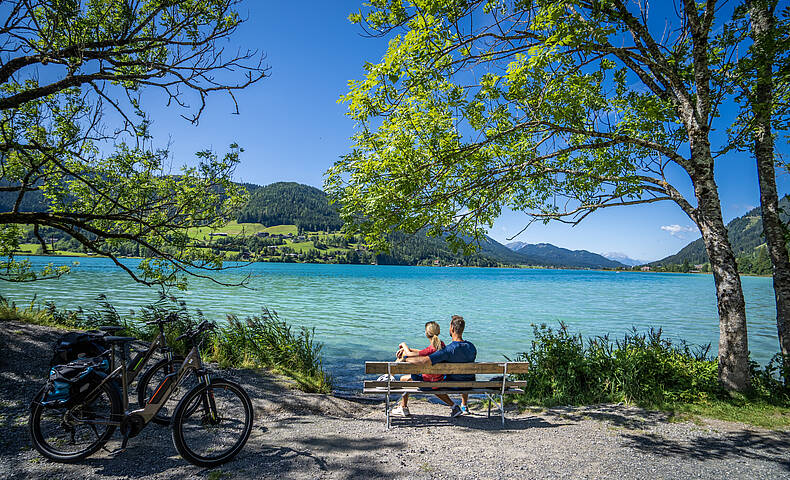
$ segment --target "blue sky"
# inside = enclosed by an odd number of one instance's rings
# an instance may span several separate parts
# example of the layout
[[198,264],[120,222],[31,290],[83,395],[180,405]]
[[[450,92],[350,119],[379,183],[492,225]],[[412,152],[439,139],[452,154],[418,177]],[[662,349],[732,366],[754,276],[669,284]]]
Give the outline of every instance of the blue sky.
[[[163,99],[154,94],[143,97],[151,114],[156,141],[161,144],[170,142],[175,164],[186,161],[197,151],[208,147],[222,153],[232,141],[245,148],[237,175],[237,180],[260,184],[282,181],[294,181],[322,188],[325,172],[339,156],[348,152],[354,125],[337,99],[347,90],[347,81],[362,77],[364,62],[377,62],[386,50],[386,39],[363,38],[361,29],[347,22],[347,15],[361,6],[361,0],[334,0],[313,2],[246,2],[241,11],[249,17],[227,47],[256,49],[266,54],[270,77],[236,95],[240,108],[240,115],[232,115],[234,108],[229,98],[219,95],[212,97],[199,125],[194,126],[179,117],[179,110],[164,107]],[[674,253],[699,235],[690,219],[672,202],[607,209],[592,214],[576,227],[559,224],[533,224],[514,240],[532,243],[547,242],[564,248],[589,250],[597,253],[620,252],[641,260],[653,260]],[[760,203],[754,160],[747,154],[733,153],[717,161],[717,176],[725,221],[739,216]],[[525,226],[529,218],[524,213],[506,212],[496,223],[489,235],[503,244]],[[790,192],[790,175],[777,171],[780,193]],[[684,194],[690,195],[689,183],[680,181]],[[723,119],[734,113],[725,109]]]

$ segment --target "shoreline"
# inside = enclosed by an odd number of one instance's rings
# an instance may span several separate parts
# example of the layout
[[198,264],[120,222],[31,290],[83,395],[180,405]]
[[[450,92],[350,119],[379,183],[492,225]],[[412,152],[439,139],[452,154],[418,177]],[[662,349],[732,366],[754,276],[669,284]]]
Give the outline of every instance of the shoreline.
[[[254,261],[250,262],[231,260],[226,261],[251,264],[262,263],[327,265],[363,265],[387,267],[395,266],[406,267],[445,268],[502,269],[554,270],[588,271],[626,273],[671,274],[679,274],[712,275],[712,272],[676,272],[646,271],[627,269],[590,268],[566,266],[542,266],[520,265],[483,266],[467,265],[403,265],[381,264],[358,264],[330,262],[270,261]],[[75,252],[69,252],[69,254],[40,254],[24,252],[14,252],[15,255],[27,257],[83,258],[111,258],[101,255],[82,254]],[[772,278],[770,274],[739,273],[739,276],[743,276],[763,278]],[[126,256],[117,256],[118,259],[143,259],[146,257]]]

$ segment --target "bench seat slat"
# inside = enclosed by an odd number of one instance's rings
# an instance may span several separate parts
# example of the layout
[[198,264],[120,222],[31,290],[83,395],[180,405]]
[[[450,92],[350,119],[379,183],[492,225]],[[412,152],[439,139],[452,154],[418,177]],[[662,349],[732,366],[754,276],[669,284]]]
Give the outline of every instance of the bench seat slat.
[[[478,388],[501,389],[502,385],[502,381],[454,381],[432,382],[407,382],[393,381],[389,383],[390,389],[403,388],[410,388],[429,387],[445,389],[454,388]],[[388,382],[384,381],[364,381],[364,389],[373,388],[382,388],[386,390]],[[508,381],[504,383],[506,387],[524,387],[528,383],[525,381]]]
[[[412,394],[426,394],[430,395],[435,394],[449,394],[472,393],[482,393],[497,394],[499,389],[482,388],[456,389],[421,390],[417,388],[399,388],[399,389],[390,389],[390,394],[401,394],[405,393]],[[363,394],[381,394],[386,395],[387,391],[386,388],[363,388]],[[523,389],[517,388],[509,388],[505,390],[505,394],[524,393]]]
[[[390,372],[393,374],[409,374],[413,373],[434,374],[503,374],[505,362],[450,363],[445,362],[434,365],[419,365],[407,363],[384,362],[365,362],[365,374],[384,374],[388,373],[388,363],[390,364]],[[530,365],[526,362],[507,362],[508,366],[507,368],[508,374],[512,374],[527,373]]]

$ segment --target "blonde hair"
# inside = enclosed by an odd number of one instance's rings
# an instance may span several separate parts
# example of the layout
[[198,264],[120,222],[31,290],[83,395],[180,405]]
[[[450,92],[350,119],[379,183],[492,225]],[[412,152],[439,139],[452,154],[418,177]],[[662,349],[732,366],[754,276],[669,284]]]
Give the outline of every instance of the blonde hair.
[[430,343],[437,351],[442,348],[441,341],[439,337],[440,331],[440,327],[438,323],[433,321],[428,321],[425,325],[426,336],[430,339]]

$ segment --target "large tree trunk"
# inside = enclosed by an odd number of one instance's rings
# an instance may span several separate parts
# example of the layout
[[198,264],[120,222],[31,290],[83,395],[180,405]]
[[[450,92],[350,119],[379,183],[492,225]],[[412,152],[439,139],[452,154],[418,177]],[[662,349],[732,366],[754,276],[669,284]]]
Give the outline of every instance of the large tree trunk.
[[[764,234],[772,266],[773,283],[775,294],[777,315],[776,320],[780,351],[785,359],[785,363],[790,363],[790,260],[786,246],[783,226],[779,216],[778,205],[778,198],[775,180],[773,148],[770,154],[764,151],[766,147],[756,145],[759,141],[755,139],[755,154],[757,158]],[[790,372],[790,367],[785,369]]]
[[718,360],[719,380],[727,390],[742,391],[747,390],[750,386],[747,328],[744,297],[735,259],[728,237],[728,233],[722,218],[719,198],[716,184],[713,176],[712,159],[709,168],[704,168],[697,171],[694,180],[695,193],[698,203],[695,220],[701,231],[703,240],[709,257],[717,294],[720,331]]
[[[772,135],[773,75],[773,66],[775,54],[772,42],[774,15],[766,1],[754,1],[750,6],[751,36],[755,43],[756,82],[750,96],[755,124],[753,149],[757,164],[763,226],[768,252],[772,262],[772,270],[777,312],[777,327],[780,349],[786,363],[790,363],[790,260],[786,246],[784,230],[779,214],[778,197],[775,176],[775,160],[774,143]],[[790,365],[786,365],[786,371],[790,371]]]
[[684,0],[683,5],[690,29],[692,48],[694,85],[694,98],[690,98],[685,88],[676,91],[676,95],[679,117],[686,126],[692,158],[684,167],[691,177],[698,206],[694,210],[685,202],[679,203],[695,221],[700,229],[709,258],[716,288],[720,330],[718,361],[719,380],[726,390],[743,391],[751,388],[745,303],[735,257],[732,250],[722,216],[720,201],[714,175],[714,165],[709,138],[714,96],[710,87],[711,73],[709,62],[710,51],[709,38],[714,12],[706,10],[715,6],[715,2],[708,3],[705,11],[700,12],[698,1]]

